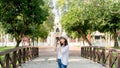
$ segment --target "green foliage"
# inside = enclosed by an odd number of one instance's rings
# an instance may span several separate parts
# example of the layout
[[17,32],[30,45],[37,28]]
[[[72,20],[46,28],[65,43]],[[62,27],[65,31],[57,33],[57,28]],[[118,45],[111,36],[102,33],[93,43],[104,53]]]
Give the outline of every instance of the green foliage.
[[1,0],[0,3],[0,21],[4,27],[5,28],[5,32],[10,34],[14,36],[18,44],[16,45],[18,46],[21,40],[23,34],[27,34],[28,35],[33,34],[31,33],[33,28],[35,28],[35,25],[38,25],[43,23],[43,20],[44,22],[47,18],[48,14],[48,10],[47,6],[44,5],[44,1],[42,0]]
[[49,32],[47,28],[49,28],[47,24],[45,23],[43,23],[40,27],[40,32],[42,32],[38,35],[42,38],[47,38]]
[[[53,22],[44,22],[44,23],[40,25],[36,25],[35,32],[34,30],[34,35],[35,37],[39,37],[45,39],[46,39],[49,33],[53,26]],[[47,21],[47,20],[46,19],[46,21]]]
[[2,23],[0,23],[0,33],[1,35],[4,31],[4,29]]
[[[65,13],[62,17],[62,25],[64,29],[65,29],[67,33],[71,33],[72,36],[77,35],[79,36],[80,33],[84,40],[85,39],[86,39],[90,45],[92,44],[87,40],[87,38],[86,37],[88,32],[86,31],[91,30],[92,30],[91,17],[92,16],[90,16],[92,12],[89,12],[90,9],[86,7],[88,7],[88,5],[87,5],[84,7],[78,7],[78,5],[75,5],[75,6],[69,9],[67,13]],[[78,32],[78,34],[75,33]]]
[[[65,29],[67,33],[72,35],[72,32],[76,31],[82,35],[82,36],[86,37],[86,36],[88,32],[89,29],[90,32],[98,30],[101,32],[109,32],[114,35],[115,43],[116,41],[116,31],[120,29],[120,2],[119,0],[93,0],[85,1],[81,0],[81,3],[80,0],[67,0],[68,5],[67,3],[66,5],[68,6],[68,10],[62,17],[62,22],[61,20],[63,28]],[[61,5],[60,8],[62,8],[61,6],[63,5]]]
[[76,31],[72,32],[68,35],[71,37],[75,39],[76,38],[80,38],[80,33],[79,35],[77,31],[75,32]]
[[115,34],[117,34],[117,30],[119,30],[120,28],[120,8],[119,10],[120,6],[120,1],[114,0],[116,1],[110,1],[108,0],[107,2],[103,2],[103,4],[99,6],[103,7],[102,8],[102,10],[97,12],[101,13],[102,17],[101,15],[102,18],[100,18],[101,20],[102,21],[98,22],[97,26],[99,26],[98,29],[99,31],[104,32],[111,32],[109,33],[113,34],[114,42],[114,44],[115,42],[114,47],[118,47],[117,35]]
[[[81,29],[84,34],[86,35],[87,34],[87,30],[90,30],[92,26],[91,27],[91,23],[89,19],[91,19],[86,17],[88,17],[86,12],[84,11],[85,9],[84,8],[80,8],[76,6],[75,7],[70,9],[62,18],[62,21],[63,29],[64,27],[67,32],[74,31],[78,31],[78,29]],[[69,24],[69,25],[68,26],[68,24]]]
[[[120,2],[115,2],[111,1],[113,2],[109,1],[107,2],[105,2],[98,7],[100,8],[97,8],[98,15],[97,16],[97,20],[98,20],[96,24],[96,28],[98,25],[98,30],[102,32],[109,32],[113,33],[113,29],[116,29],[114,30],[119,29],[119,24],[120,26],[119,21],[120,23],[120,17],[119,19],[120,15],[119,12],[120,14],[120,10],[117,8],[120,8],[119,6],[120,4],[119,5]],[[117,4],[116,5],[116,6],[113,5]]]
[[54,22],[54,14],[52,12],[52,1],[48,0],[45,0],[45,5],[47,6],[49,15],[48,15],[46,20],[45,20],[43,24],[39,25],[35,25],[36,27],[34,31],[36,32],[33,32],[35,37],[39,37],[45,39],[46,39],[49,33],[53,28]]

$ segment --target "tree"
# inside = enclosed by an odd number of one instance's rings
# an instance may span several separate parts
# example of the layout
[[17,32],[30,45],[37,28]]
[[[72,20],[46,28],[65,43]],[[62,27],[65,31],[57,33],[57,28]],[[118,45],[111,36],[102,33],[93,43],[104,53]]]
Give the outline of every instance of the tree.
[[84,9],[83,8],[79,8],[76,7],[72,8],[64,15],[63,14],[62,20],[62,24],[64,29],[68,32],[73,31],[77,31],[80,35],[81,33],[81,35],[83,38],[84,39],[89,43],[90,46],[91,44],[89,40],[88,42],[87,35],[87,31],[91,29],[92,26],[90,26],[91,24],[89,20],[89,18],[85,18],[88,16],[86,15],[85,17],[84,13]]
[[53,6],[51,5],[53,5],[51,0],[44,0],[45,4],[46,8],[47,6],[48,11],[48,15],[46,19],[43,23],[39,25],[35,25],[35,29],[34,27],[35,30],[33,30],[34,32],[32,33],[35,33],[30,36],[32,37],[34,35],[35,38],[37,38],[37,42],[38,44],[38,39],[41,38],[44,40],[48,37],[49,32],[53,29],[54,21],[54,14],[52,12]]
[[114,47],[116,47],[116,48],[120,46],[118,46],[117,35],[117,30],[119,30],[120,28],[120,8],[119,10],[120,6],[120,2],[116,3],[114,3],[112,9],[110,13],[112,14],[110,14],[111,18],[109,22],[110,24],[111,29],[110,27],[110,32],[114,34]]
[[[114,47],[116,47],[116,48],[120,46],[118,46],[117,35],[117,30],[119,30],[120,28],[120,8],[119,10],[120,6],[120,2],[116,0],[117,1],[109,1],[110,4],[109,5],[110,6],[108,10],[102,11],[101,12],[103,15],[104,13],[104,16],[102,20],[103,22],[102,21],[100,25],[99,26],[99,31],[104,32],[111,32],[109,33],[113,34],[114,42]],[[108,3],[101,6],[104,10],[106,7],[105,8],[106,4],[108,6]]]
[[38,25],[43,23],[44,20],[45,22],[47,15],[48,17],[48,13],[47,9],[48,10],[46,6],[44,6],[44,1],[42,0],[34,0],[36,1],[32,0],[0,0],[0,21],[4,27],[5,28],[5,32],[10,34],[14,36],[16,40],[16,43],[17,41],[16,47],[18,47],[20,42],[21,42],[22,36],[24,34],[30,35],[32,31],[32,27],[35,28],[34,24],[35,25]]
[[96,0],[98,1],[94,0],[91,2],[91,7],[92,7],[89,11],[91,12],[93,10],[92,14],[93,13],[95,14],[90,18],[92,19],[90,19],[94,27],[93,26],[93,31],[98,30],[101,32],[108,32],[112,34],[113,34],[114,40],[114,44],[115,42],[114,47],[118,47],[117,36],[117,30],[119,30],[120,29],[119,25],[120,27],[119,21],[120,23],[120,13],[119,15],[120,11],[119,9],[120,7],[120,2],[117,0],[111,1],[113,0]]
[[[36,25],[36,28],[35,28],[36,30],[35,31],[34,37],[36,37],[37,38],[37,42],[38,42],[38,38],[42,38],[43,39],[43,42],[48,37],[49,32],[53,29],[53,25],[55,24],[50,20],[51,18],[49,18],[49,17],[52,17],[52,16],[49,16],[48,19],[44,23],[40,25]],[[50,20],[50,21],[49,20]],[[50,22],[51,21],[51,22]]]
[[84,38],[82,39],[86,39],[90,45],[91,45],[87,38],[86,37],[86,36],[88,32],[89,29],[90,32],[98,30],[101,32],[109,32],[114,35],[114,40],[115,44],[114,47],[118,47],[117,39],[117,35],[116,33],[118,29],[119,31],[120,27],[120,8],[119,10],[120,6],[120,2],[117,0],[112,1],[108,0],[99,0],[85,1],[81,0],[81,3],[78,1],[67,0],[69,4],[70,3],[73,2],[72,6],[68,4],[68,8],[69,8],[67,12],[62,16],[62,23],[63,27],[67,32],[71,33],[71,31],[76,31]]

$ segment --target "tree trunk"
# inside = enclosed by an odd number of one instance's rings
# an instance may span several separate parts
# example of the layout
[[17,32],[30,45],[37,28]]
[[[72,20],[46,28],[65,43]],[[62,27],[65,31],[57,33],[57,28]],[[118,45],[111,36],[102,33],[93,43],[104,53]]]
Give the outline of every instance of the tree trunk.
[[17,42],[16,47],[19,47],[19,45],[21,41],[20,40],[16,40]]
[[114,47],[116,48],[120,47],[118,45],[117,37],[117,33],[115,28],[113,32],[114,32]]
[[85,43],[83,38],[83,44],[85,47]]
[[91,43],[86,36],[82,31],[81,29],[78,29],[78,33],[81,34],[82,38],[86,40],[91,47],[92,45]]
[[32,43],[34,47],[34,35],[32,38]]
[[15,39],[17,43],[16,46],[17,47],[19,47],[19,45],[22,39],[22,36],[20,35],[15,35]]
[[37,47],[38,45],[39,38],[37,36]]
[[92,46],[91,42],[90,42],[86,36],[84,36],[85,40],[87,41],[90,46]]
[[44,38],[42,38],[42,42],[44,46]]

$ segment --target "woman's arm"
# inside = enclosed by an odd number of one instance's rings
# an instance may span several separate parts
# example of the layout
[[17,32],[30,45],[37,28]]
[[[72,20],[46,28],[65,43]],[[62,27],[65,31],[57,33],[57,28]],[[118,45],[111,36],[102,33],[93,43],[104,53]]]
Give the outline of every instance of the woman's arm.
[[68,45],[66,46],[61,49],[61,53],[63,54],[69,51],[69,46]]
[[58,50],[56,49],[60,46],[60,42],[57,42],[54,49],[55,49],[56,52]]

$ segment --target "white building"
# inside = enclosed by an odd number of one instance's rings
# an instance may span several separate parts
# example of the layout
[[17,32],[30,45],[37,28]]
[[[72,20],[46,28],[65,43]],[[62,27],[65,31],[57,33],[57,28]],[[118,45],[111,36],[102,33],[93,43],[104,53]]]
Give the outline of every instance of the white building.
[[60,17],[57,15],[55,18],[54,25],[53,29],[54,27],[53,31],[51,31],[47,39],[48,46],[49,45],[55,45],[58,38],[64,33],[62,29],[62,27],[60,23]]

